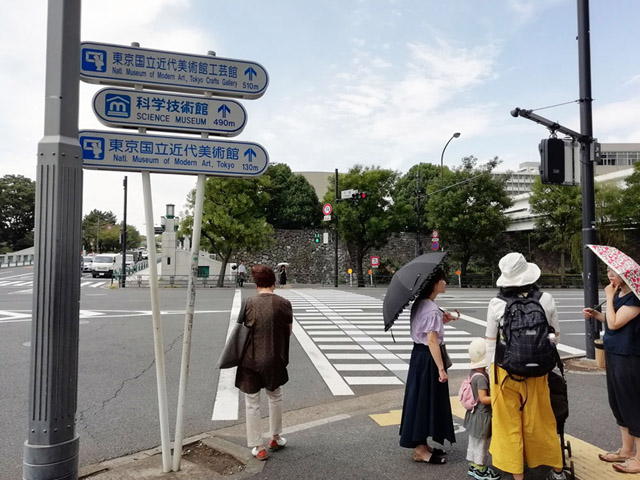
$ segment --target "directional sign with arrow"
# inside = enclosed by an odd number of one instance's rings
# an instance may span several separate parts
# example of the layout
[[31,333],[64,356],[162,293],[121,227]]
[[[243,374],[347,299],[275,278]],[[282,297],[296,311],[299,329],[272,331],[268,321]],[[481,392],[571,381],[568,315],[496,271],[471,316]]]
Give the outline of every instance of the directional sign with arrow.
[[118,131],[105,131],[85,130],[79,132],[79,141],[83,151],[83,167],[91,169],[129,171],[147,171],[161,173],[188,174],[202,174],[210,176],[248,177],[261,175],[267,168],[269,160],[267,151],[258,143],[226,141],[187,137],[160,136],[122,133]]
[[142,127],[152,130],[169,131],[188,133],[199,133],[204,132],[221,136],[235,136],[242,132],[246,124],[247,116],[244,108],[239,102],[229,99],[219,99],[173,94],[166,94],[149,91],[138,91],[125,89],[107,88],[97,92],[93,99],[93,109],[100,122],[111,127],[137,128]]
[[269,82],[268,75],[264,67],[255,62],[225,58],[207,55],[197,55],[94,42],[82,42],[80,77],[84,82],[132,87],[139,85],[153,89],[198,93],[209,91],[218,96],[253,99],[261,97],[265,92]]

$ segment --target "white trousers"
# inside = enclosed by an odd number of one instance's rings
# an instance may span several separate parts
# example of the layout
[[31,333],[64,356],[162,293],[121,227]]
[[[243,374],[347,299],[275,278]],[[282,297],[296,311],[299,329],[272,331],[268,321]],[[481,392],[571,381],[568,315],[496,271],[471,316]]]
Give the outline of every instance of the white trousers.
[[[254,394],[245,394],[246,425],[247,433],[247,447],[254,447],[263,445],[262,435],[260,405],[260,391]],[[263,389],[268,397],[270,436],[279,435],[282,431],[282,386],[273,391]]]
[[487,465],[489,445],[490,443],[491,437],[485,438],[477,438],[469,435],[468,439],[467,460],[474,463],[478,465]]

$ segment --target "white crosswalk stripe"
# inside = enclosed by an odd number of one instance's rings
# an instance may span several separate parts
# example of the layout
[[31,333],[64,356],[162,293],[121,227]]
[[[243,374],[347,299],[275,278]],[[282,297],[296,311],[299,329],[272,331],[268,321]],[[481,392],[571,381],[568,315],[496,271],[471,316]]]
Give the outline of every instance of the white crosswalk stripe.
[[[21,280],[0,280],[0,288],[4,288],[11,289],[19,287],[30,287],[28,288],[22,288],[19,290],[12,290],[7,293],[10,294],[33,294],[33,280],[32,275],[28,279],[23,277]],[[107,285],[110,283],[104,280],[96,281],[89,281],[81,280],[80,288],[99,288]]]
[[[322,359],[321,365],[315,367],[335,395],[354,395],[351,386],[400,385],[405,382],[413,343],[410,334],[408,311],[403,312],[395,323],[393,330],[394,337],[384,331],[381,300],[350,292],[313,289],[290,289],[277,292],[291,301],[296,325],[301,328],[294,328],[294,334],[304,349],[312,342],[313,352],[308,354],[312,362]],[[454,370],[465,370],[469,368],[467,349],[470,342],[478,337],[447,324],[445,335]]]

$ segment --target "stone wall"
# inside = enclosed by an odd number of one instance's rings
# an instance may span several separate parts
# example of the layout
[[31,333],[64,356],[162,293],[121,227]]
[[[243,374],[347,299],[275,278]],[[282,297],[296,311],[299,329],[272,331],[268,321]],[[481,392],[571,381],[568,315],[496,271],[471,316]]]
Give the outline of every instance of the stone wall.
[[[237,258],[242,259],[247,267],[259,263],[271,266],[275,269],[278,263],[284,262],[288,263],[287,272],[288,283],[319,284],[333,285],[335,276],[335,253],[333,239],[333,232],[329,230],[329,244],[314,242],[315,234],[322,231],[318,229],[288,230],[275,230],[275,244],[269,250],[254,254],[239,254]],[[393,236],[384,248],[369,252],[363,264],[365,274],[369,268],[368,258],[375,255],[380,257],[383,267],[387,265],[394,269],[414,258],[415,254],[415,234],[399,234]],[[347,271],[350,267],[355,273],[357,269],[355,259],[351,259],[344,242],[340,242],[338,250],[338,260],[339,282],[345,282],[347,277]],[[423,237],[423,246],[430,247],[429,238]]]

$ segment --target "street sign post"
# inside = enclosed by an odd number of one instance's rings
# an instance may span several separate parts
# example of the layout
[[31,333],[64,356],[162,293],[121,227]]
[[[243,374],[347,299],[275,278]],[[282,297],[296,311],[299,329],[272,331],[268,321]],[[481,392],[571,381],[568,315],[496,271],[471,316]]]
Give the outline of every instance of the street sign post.
[[332,211],[332,207],[331,204],[327,203],[323,205],[323,213],[326,217],[326,215],[331,215]]
[[380,260],[379,256],[374,256],[370,257],[370,264],[372,268],[378,268],[380,264]]
[[247,122],[246,111],[239,102],[229,99],[217,99],[211,98],[124,89],[107,88],[97,92],[93,99],[93,110],[100,122],[109,127],[144,128],[155,130],[200,134],[204,132],[220,136],[235,136],[242,132]]
[[81,55],[80,79],[89,83],[134,87],[138,85],[154,89],[194,93],[210,92],[215,95],[238,98],[255,99],[261,97],[265,92],[269,81],[267,72],[259,63],[248,61],[224,58],[208,55],[197,55],[94,42],[81,42]]
[[353,195],[357,193],[358,191],[355,189],[349,189],[347,190],[342,190],[341,193],[341,199],[351,199]]
[[106,170],[131,171],[182,174],[202,174],[212,176],[248,177],[259,176],[266,170],[269,160],[267,152],[261,145],[255,143],[215,140],[196,138],[132,134],[112,131],[81,130],[78,135],[82,151],[84,168]]

